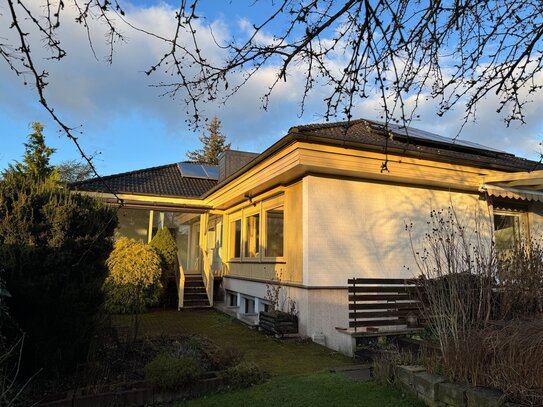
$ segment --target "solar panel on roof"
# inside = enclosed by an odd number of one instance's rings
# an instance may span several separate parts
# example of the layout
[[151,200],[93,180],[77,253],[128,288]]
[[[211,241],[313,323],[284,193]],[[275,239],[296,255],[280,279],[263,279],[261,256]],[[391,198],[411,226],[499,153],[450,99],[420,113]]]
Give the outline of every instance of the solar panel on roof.
[[203,167],[207,174],[209,179],[218,179],[219,174],[219,170],[217,166],[214,166],[204,165],[201,167]]
[[[456,138],[454,139],[442,136],[419,129],[389,123],[388,128],[393,132],[399,135],[414,139],[430,141],[443,144],[454,145],[475,149],[493,152],[493,153],[508,154],[507,152],[472,142]],[[380,126],[384,126],[384,123],[372,121],[371,122]]]
[[183,162],[178,163],[178,167],[183,177],[195,178],[214,179],[218,179],[218,167],[214,166],[205,165]]

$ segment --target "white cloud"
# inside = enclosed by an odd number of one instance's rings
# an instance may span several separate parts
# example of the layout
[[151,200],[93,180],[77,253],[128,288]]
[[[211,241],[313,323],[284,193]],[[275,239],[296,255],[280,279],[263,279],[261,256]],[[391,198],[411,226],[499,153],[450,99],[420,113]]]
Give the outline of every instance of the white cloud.
[[[189,133],[185,120],[187,118],[181,96],[176,102],[167,97],[159,97],[161,90],[150,86],[162,80],[169,80],[169,76],[161,71],[149,77],[143,73],[167,51],[168,45],[152,37],[132,30],[116,16],[117,25],[127,38],[127,43],[117,45],[112,66],[103,62],[108,46],[103,42],[105,26],[95,23],[91,28],[98,61],[94,57],[88,45],[85,28],[73,22],[74,11],[68,8],[59,35],[68,51],[68,56],[60,62],[39,60],[39,64],[50,72],[49,85],[45,91],[53,107],[72,125],[84,124],[84,129],[91,139],[93,133],[106,134],[110,124],[135,115],[162,123],[171,137],[186,135],[192,143],[198,136]],[[277,70],[272,66],[263,68],[235,95],[225,105],[205,104],[207,116],[217,115],[222,119],[227,134],[235,147],[260,151],[284,134],[292,126],[321,120],[319,115],[325,112],[324,98],[330,90],[318,82],[307,100],[305,114],[300,119],[300,101],[303,94],[305,66],[293,65],[286,82],[279,82],[272,96],[268,110],[264,113],[260,99],[276,78]],[[490,99],[479,106],[476,124],[467,125],[460,137],[529,156],[537,150],[543,118],[537,110],[543,101],[543,93],[534,95],[534,102],[526,107],[526,126],[507,128],[495,112],[497,100]],[[175,26],[175,9],[164,3],[149,7],[139,7],[131,5],[125,8],[127,21],[141,28],[166,37],[171,36]],[[22,84],[4,64],[0,64],[0,92],[10,97],[0,97],[0,108],[19,114],[37,110],[34,101],[38,98]],[[419,108],[420,119],[412,126],[455,137],[463,118],[462,105],[458,106],[442,118],[436,117],[436,101],[421,100]],[[196,23],[204,54],[215,62],[224,59],[224,51],[216,47],[210,32]],[[250,31],[251,25],[247,19],[233,21],[217,20],[212,22],[214,37],[220,42],[230,38],[229,23]],[[356,108],[357,116],[379,119],[381,102],[375,98],[360,103]],[[0,37],[10,38],[14,33],[10,31],[8,15],[0,11]],[[338,70],[345,56],[338,47],[329,62],[331,68]],[[33,43],[34,56],[45,56],[44,50]],[[263,33],[261,40],[272,41],[272,36]],[[107,140],[93,140],[98,145],[107,146]],[[232,80],[240,80],[242,73],[238,73]]]

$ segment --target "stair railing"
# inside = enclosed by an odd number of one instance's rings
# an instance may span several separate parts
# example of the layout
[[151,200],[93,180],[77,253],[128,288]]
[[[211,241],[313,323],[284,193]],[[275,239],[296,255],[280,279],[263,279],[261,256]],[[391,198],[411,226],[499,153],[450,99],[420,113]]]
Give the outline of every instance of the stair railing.
[[178,310],[182,309],[184,304],[184,296],[185,278],[185,274],[183,268],[180,263],[179,260],[178,256],[176,254],[176,277],[178,281]]
[[205,286],[208,299],[210,306],[213,306],[213,289],[214,277],[211,268],[209,257],[206,251],[202,251],[203,266],[202,273],[202,278]]

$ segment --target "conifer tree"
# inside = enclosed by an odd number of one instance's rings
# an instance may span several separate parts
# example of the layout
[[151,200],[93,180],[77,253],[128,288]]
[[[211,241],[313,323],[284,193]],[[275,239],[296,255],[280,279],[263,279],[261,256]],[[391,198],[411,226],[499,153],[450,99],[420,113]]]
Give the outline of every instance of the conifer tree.
[[221,133],[222,123],[216,116],[206,125],[207,133],[198,138],[202,144],[202,148],[192,151],[186,153],[189,160],[204,164],[213,165],[218,165],[218,159],[220,154],[225,151],[230,149],[231,143],[226,143],[226,137]]
[[38,122],[34,122],[31,127],[35,132],[28,135],[28,141],[24,144],[25,148],[25,152],[22,163],[17,161],[12,165],[9,166],[8,171],[14,171],[29,176],[33,179],[44,179],[53,174],[55,170],[53,166],[50,165],[50,157],[56,150],[47,146],[45,143],[45,138],[43,134],[44,126]]

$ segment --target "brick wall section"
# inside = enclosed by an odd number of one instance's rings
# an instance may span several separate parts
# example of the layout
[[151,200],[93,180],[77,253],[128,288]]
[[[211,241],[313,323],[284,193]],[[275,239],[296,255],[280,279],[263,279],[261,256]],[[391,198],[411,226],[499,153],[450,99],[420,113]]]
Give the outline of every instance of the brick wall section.
[[396,384],[407,393],[415,396],[421,400],[429,407],[513,407],[522,405],[507,402],[502,392],[490,389],[478,387],[471,387],[460,384],[447,382],[446,378],[441,376],[429,373],[421,366],[396,366],[395,371],[395,376]]

